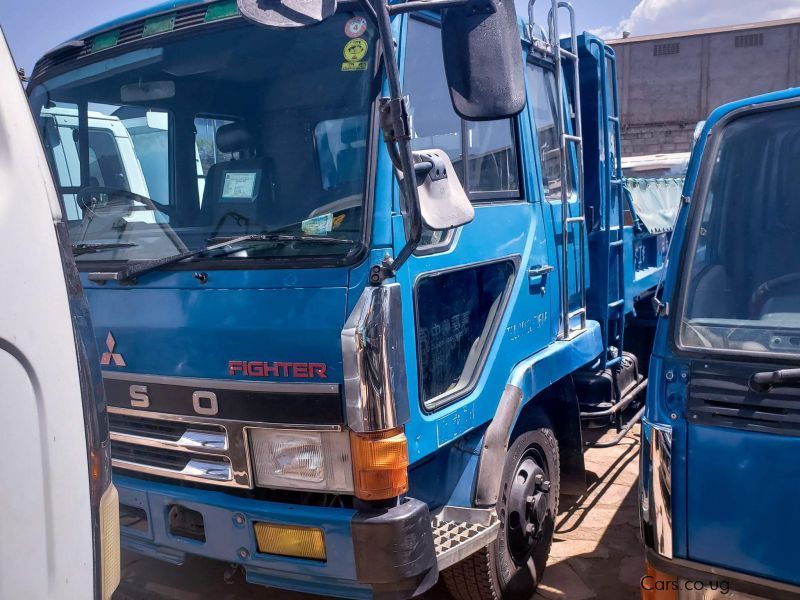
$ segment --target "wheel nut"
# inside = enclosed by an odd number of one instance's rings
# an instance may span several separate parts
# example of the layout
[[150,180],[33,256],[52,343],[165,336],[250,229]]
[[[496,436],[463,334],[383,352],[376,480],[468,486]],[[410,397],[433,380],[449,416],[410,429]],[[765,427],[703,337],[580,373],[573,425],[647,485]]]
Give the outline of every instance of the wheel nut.
[[541,482],[540,487],[541,491],[545,492],[545,493],[550,491],[551,484],[552,483],[548,480]]

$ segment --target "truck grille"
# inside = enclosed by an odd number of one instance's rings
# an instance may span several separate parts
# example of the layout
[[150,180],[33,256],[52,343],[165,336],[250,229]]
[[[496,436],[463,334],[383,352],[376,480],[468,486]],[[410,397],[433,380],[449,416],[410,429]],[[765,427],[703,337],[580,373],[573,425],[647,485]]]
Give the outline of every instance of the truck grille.
[[111,435],[111,450],[112,464],[115,469],[217,485],[246,488],[252,487],[245,426],[229,421],[224,425],[208,422],[198,418],[185,419],[175,415],[155,415],[132,409],[108,407]]
[[800,388],[788,385],[775,387],[765,394],[756,393],[749,388],[749,378],[755,370],[773,370],[774,366],[761,369],[743,367],[737,364],[727,364],[703,363],[692,368],[689,390],[688,413],[691,422],[740,429],[789,435],[800,435]]

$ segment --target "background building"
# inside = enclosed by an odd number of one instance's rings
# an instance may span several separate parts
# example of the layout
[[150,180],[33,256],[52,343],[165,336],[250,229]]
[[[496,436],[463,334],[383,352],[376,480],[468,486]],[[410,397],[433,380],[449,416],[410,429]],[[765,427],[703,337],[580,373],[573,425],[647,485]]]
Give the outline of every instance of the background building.
[[617,55],[622,124],[623,157],[689,151],[693,132],[697,122],[705,118],[715,107],[735,99],[800,85],[800,18],[736,26],[656,35],[634,36],[609,41]]

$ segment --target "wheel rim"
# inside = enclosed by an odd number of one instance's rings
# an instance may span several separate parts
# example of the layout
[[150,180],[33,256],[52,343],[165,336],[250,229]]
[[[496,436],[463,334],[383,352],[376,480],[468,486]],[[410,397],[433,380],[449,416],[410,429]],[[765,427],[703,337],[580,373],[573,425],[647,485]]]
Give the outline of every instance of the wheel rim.
[[534,446],[527,449],[518,462],[507,498],[505,523],[506,541],[511,558],[518,565],[524,565],[534,553],[538,545],[552,530],[553,515],[551,509],[549,472],[546,459],[540,449]]

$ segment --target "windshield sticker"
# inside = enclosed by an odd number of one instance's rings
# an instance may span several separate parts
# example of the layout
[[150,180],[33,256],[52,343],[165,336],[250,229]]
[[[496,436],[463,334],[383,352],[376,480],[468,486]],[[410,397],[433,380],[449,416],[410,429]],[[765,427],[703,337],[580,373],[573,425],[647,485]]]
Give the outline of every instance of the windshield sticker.
[[222,197],[226,199],[253,199],[254,195],[256,178],[257,172],[227,172],[225,176],[222,193]]
[[367,27],[367,20],[363,17],[353,17],[346,22],[345,27],[345,34],[350,38],[359,38],[366,33]]
[[333,217],[332,213],[328,213],[328,214],[316,216],[303,221],[301,225],[302,231],[305,235],[325,235],[331,232],[333,221]]
[[367,62],[362,60],[366,55],[368,48],[368,43],[362,38],[358,38],[349,40],[342,51],[346,62],[342,63],[341,71],[362,71],[367,69]]

